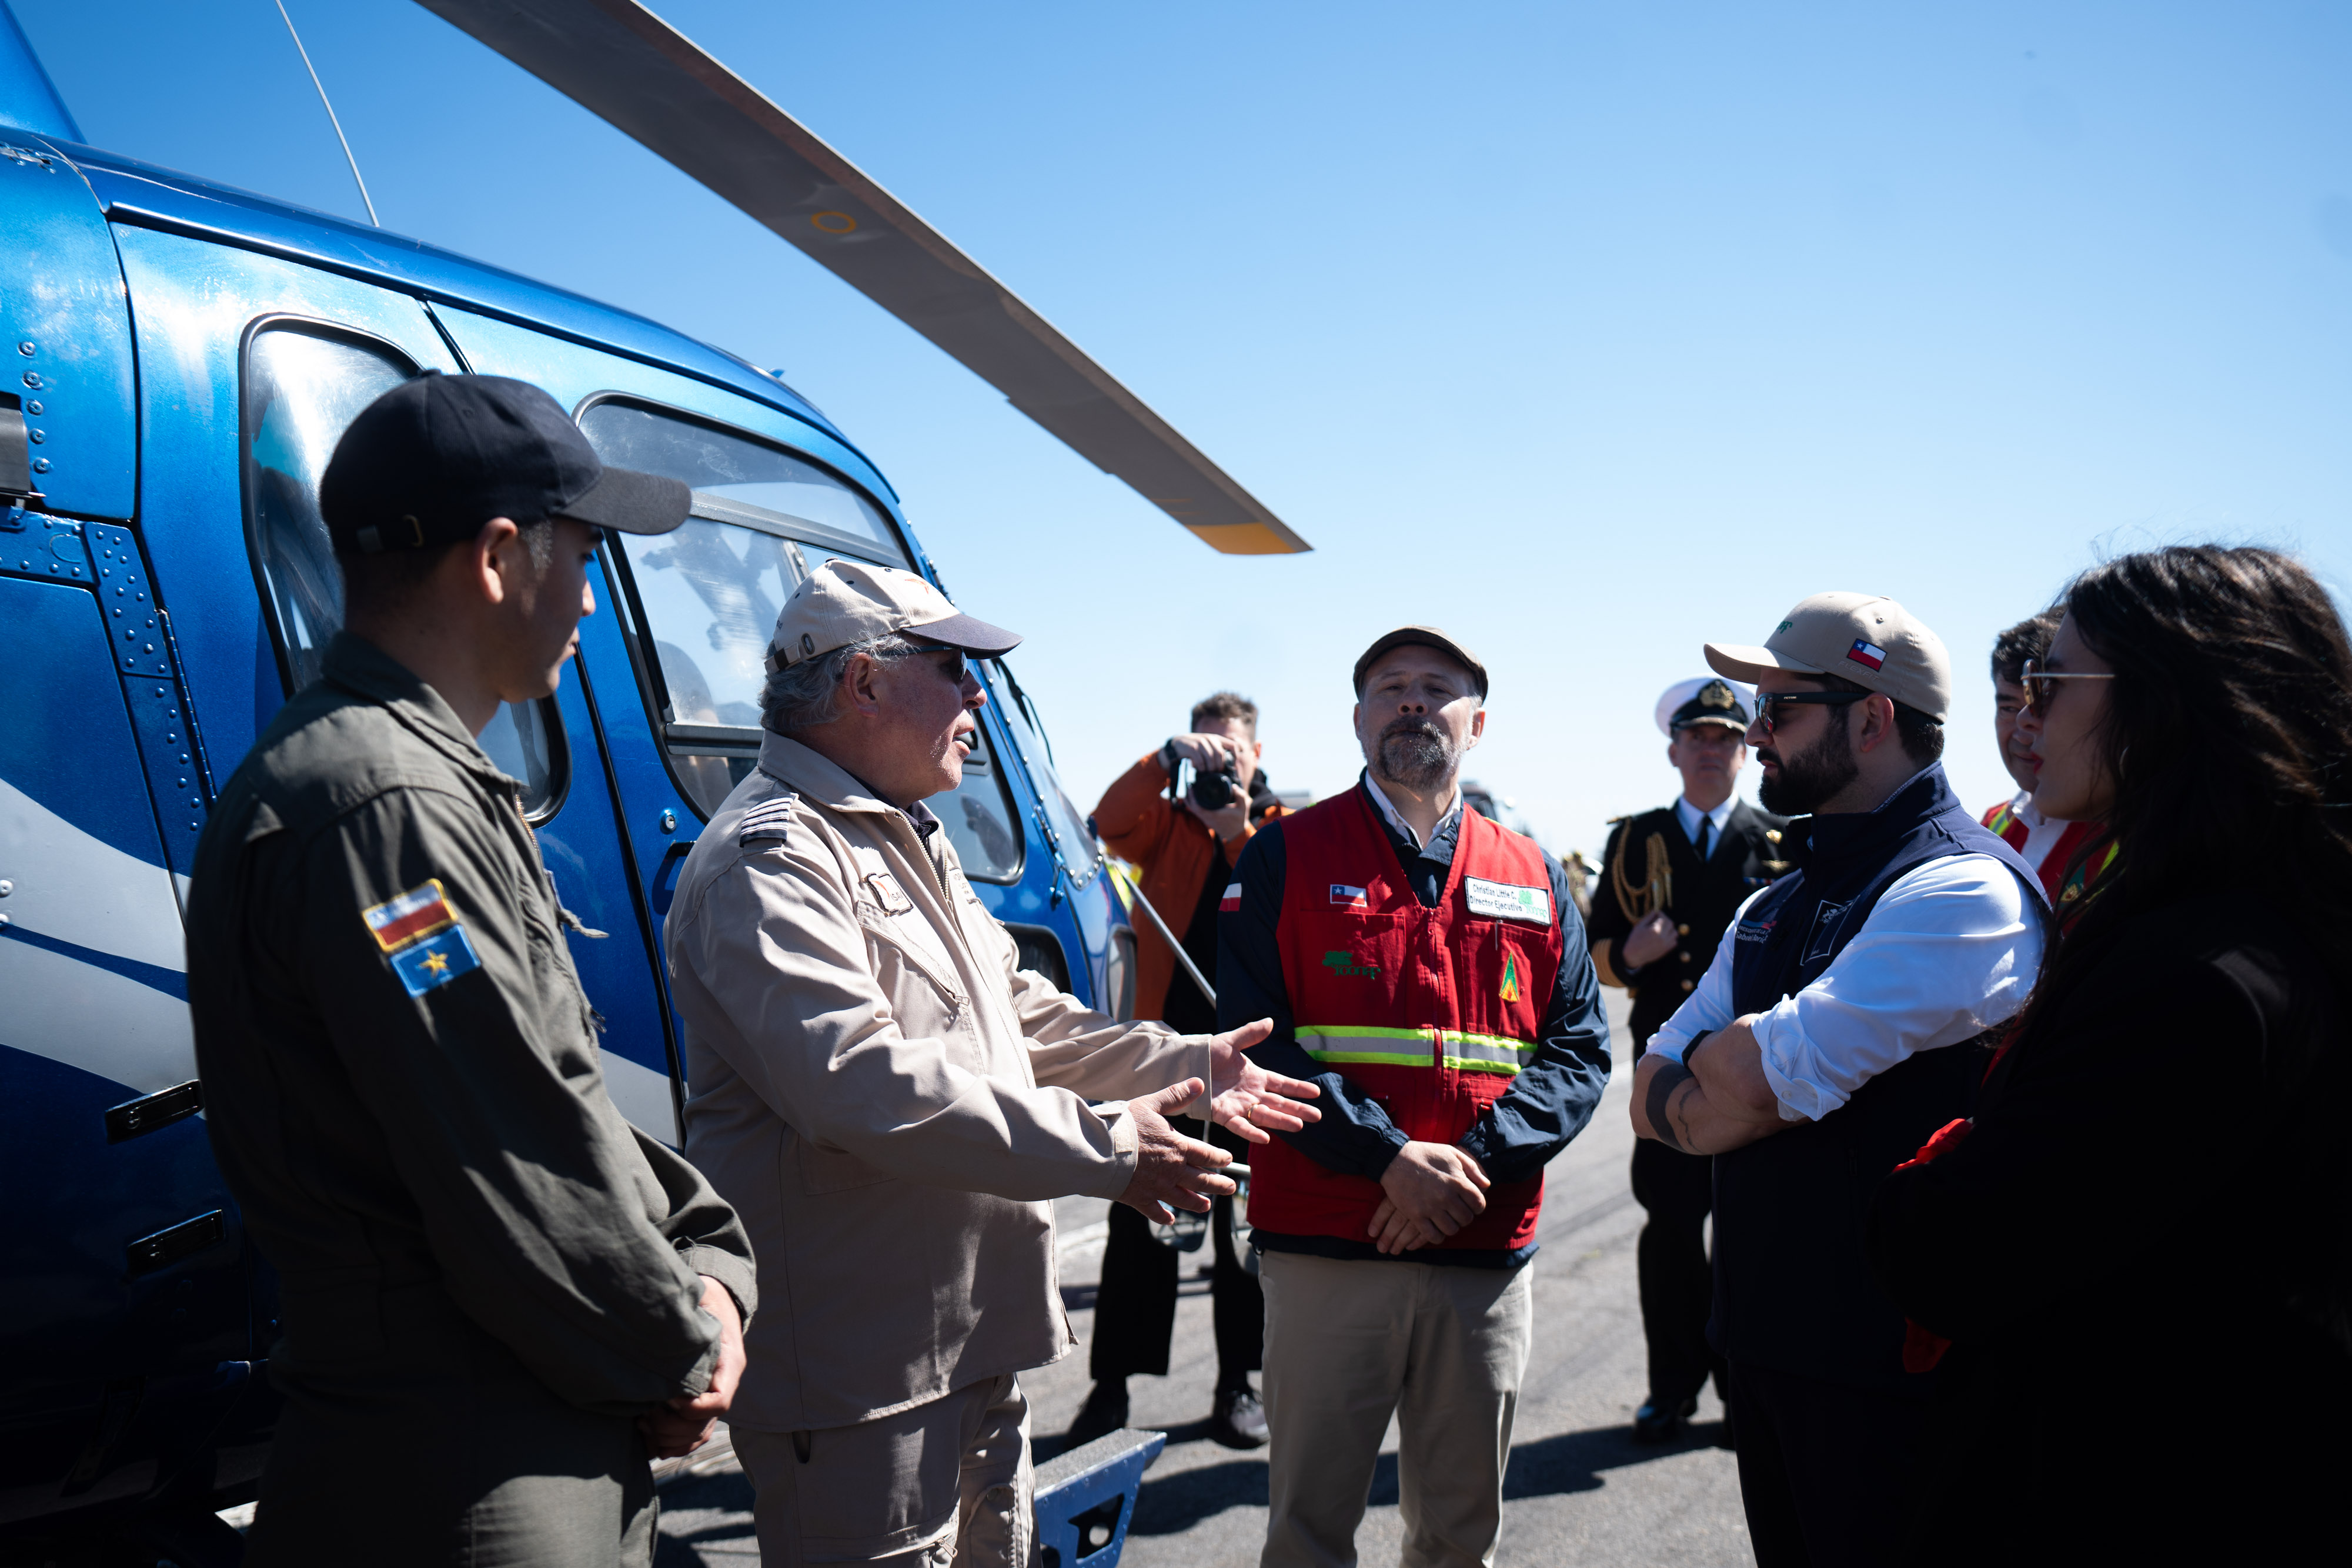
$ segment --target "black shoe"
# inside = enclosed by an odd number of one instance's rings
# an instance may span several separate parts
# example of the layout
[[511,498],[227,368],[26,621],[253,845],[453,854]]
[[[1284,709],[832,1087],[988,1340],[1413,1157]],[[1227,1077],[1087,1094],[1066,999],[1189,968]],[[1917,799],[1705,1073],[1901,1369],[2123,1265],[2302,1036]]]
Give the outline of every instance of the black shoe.
[[1696,1411],[1697,1400],[1694,1396],[1685,1397],[1677,1404],[1667,1405],[1654,1398],[1637,1408],[1633,1427],[1633,1438],[1636,1443],[1647,1445],[1662,1444],[1671,1440]]
[[1097,1382],[1066,1437],[1066,1451],[1121,1428],[1127,1424],[1129,1407],[1124,1379],[1114,1381]]
[[1216,1396],[1211,1423],[1210,1435],[1218,1442],[1232,1448],[1252,1449],[1265,1447],[1269,1440],[1268,1427],[1258,1396],[1244,1383],[1239,1386],[1220,1391]]

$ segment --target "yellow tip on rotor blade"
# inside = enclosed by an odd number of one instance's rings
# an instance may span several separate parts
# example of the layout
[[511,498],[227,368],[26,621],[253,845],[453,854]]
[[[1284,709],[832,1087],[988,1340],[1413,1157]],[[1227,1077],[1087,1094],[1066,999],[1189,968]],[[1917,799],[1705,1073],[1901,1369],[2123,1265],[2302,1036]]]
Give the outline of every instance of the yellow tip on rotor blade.
[[1293,543],[1262,523],[1252,522],[1244,524],[1185,524],[1189,530],[1219,552],[1240,555],[1266,555],[1297,553],[1312,547]]

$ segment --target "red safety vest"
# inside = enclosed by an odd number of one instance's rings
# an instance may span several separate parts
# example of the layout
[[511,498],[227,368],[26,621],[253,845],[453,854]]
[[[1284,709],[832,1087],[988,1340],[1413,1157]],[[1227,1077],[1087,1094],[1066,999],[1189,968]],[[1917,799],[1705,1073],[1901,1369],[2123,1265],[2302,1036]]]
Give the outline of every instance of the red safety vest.
[[[1465,808],[1444,896],[1433,909],[1423,906],[1412,891],[1363,786],[1283,820],[1287,879],[1276,936],[1298,1043],[1319,1063],[1368,1092],[1411,1140],[1454,1144],[1535,1054],[1541,1016],[1564,958],[1560,924],[1543,853],[1532,841]],[[1384,1195],[1376,1181],[1328,1170],[1279,1137],[1252,1152],[1250,1223],[1271,1232],[1370,1241],[1368,1227]],[[1488,1189],[1485,1213],[1443,1245],[1469,1249],[1519,1249],[1533,1240],[1542,1193],[1541,1175]]]

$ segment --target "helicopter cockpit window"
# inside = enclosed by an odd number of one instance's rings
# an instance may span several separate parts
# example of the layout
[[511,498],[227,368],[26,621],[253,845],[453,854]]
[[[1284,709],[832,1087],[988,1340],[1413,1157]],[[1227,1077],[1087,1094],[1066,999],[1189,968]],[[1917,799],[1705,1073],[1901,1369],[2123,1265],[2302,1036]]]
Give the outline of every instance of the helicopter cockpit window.
[[[318,680],[327,643],[343,622],[342,580],[318,505],[318,482],[339,438],[352,418],[383,392],[418,373],[418,367],[390,343],[331,329],[290,325],[266,329],[249,339],[243,369],[241,439],[248,547],[276,647],[285,693],[289,696]],[[523,784],[522,810],[534,823],[552,816],[562,798],[568,769],[564,743],[551,700],[503,705],[478,740],[496,765]]]
[[720,520],[766,519],[781,524],[786,535],[825,553],[844,553],[903,569],[912,566],[888,517],[874,502],[824,468],[800,456],[745,434],[678,413],[614,398],[593,402],[579,417],[583,431],[604,462],[681,479],[692,488],[704,510]]
[[[656,538],[614,538],[638,626],[640,652],[674,776],[682,792],[707,819],[756,765],[761,735],[759,702],[774,622],[785,600],[814,566],[835,555],[912,570],[887,513],[829,470],[741,432],[632,402],[610,398],[591,403],[579,417],[583,433],[606,462],[679,478],[694,488],[692,515],[679,529]],[[982,734],[957,791],[929,802],[945,821],[968,875],[981,880],[1016,882],[1021,872],[1024,839],[1003,772]]]

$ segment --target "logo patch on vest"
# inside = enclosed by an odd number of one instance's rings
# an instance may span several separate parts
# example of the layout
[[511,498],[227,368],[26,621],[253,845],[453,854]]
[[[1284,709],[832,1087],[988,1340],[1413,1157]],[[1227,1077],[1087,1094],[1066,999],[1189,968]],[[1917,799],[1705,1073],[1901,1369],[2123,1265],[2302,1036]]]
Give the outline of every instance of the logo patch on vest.
[[1742,920],[1737,925],[1736,941],[1761,943],[1767,940],[1775,923],[1770,921]]
[[1474,915],[1527,922],[1549,926],[1553,919],[1549,888],[1506,883],[1465,876],[1463,883],[1469,911]]
[[1357,962],[1353,956],[1345,951],[1328,951],[1322,960],[1323,966],[1332,970],[1337,977],[1365,977],[1377,976],[1380,966]]
[[1367,888],[1340,884],[1328,884],[1330,904],[1334,906],[1356,908],[1366,908],[1370,905]]
[[1517,1002],[1522,998],[1515,956],[1506,955],[1506,964],[1498,991],[1499,999],[1506,1002]]
[[1810,938],[1800,964],[1808,964],[1829,957],[1843,916],[1851,904],[1850,901],[1846,904],[1822,903],[1817,908]]
[[1237,913],[1241,905],[1243,890],[1242,884],[1236,882],[1228,885],[1222,894],[1219,905],[1220,913]]

